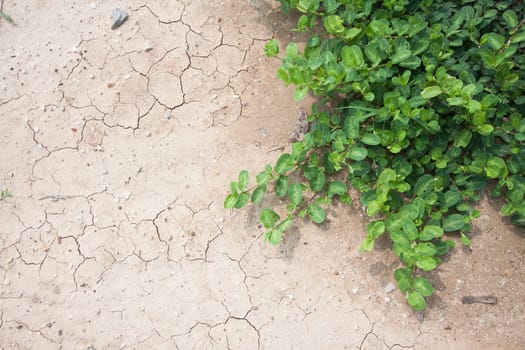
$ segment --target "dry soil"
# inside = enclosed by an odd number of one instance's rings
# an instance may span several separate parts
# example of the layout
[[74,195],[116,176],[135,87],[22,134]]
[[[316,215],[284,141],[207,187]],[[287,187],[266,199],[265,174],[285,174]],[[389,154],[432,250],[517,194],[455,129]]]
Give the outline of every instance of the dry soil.
[[[277,159],[294,125],[299,107],[274,74],[280,62],[263,57],[262,49],[266,41],[275,36],[283,43],[293,39],[293,20],[279,13],[276,2],[257,0],[140,0],[84,1],[4,0],[3,9],[18,25],[0,22],[0,188],[9,188],[13,195],[0,203],[0,349],[266,349],[330,350],[349,349],[525,349],[525,244],[523,233],[498,216],[499,203],[480,201],[481,217],[475,221],[472,248],[456,248],[436,272],[429,275],[437,290],[425,314],[415,314],[405,303],[403,294],[389,289],[397,262],[384,240],[370,254],[357,253],[366,220],[359,207],[333,207],[326,225],[298,222],[278,248],[264,243],[257,218],[260,207],[231,212],[221,206],[230,182],[243,167],[254,173]],[[497,295],[498,305],[461,304],[463,295]],[[128,12],[129,18],[118,30],[111,30],[111,11],[118,7]]]

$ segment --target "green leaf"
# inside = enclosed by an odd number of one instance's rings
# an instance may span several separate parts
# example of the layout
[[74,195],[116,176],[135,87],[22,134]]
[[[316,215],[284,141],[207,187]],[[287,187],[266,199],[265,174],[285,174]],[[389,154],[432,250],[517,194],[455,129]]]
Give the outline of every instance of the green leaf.
[[424,88],[421,93],[421,96],[426,99],[431,99],[443,93],[441,87],[437,86],[430,86],[425,88]]
[[506,164],[504,160],[501,158],[497,157],[493,157],[488,160],[485,169],[486,176],[493,179],[499,177],[502,172],[505,173],[506,168]]
[[365,159],[367,157],[368,153],[367,149],[362,147],[355,146],[351,148],[349,152],[349,158],[356,161],[360,161]]
[[468,246],[470,245],[471,241],[465,234],[461,233],[460,237],[460,241],[461,241],[463,245]]
[[299,52],[297,44],[293,43],[289,43],[286,48],[285,50],[286,56],[292,59],[298,58]]
[[373,217],[379,214],[381,211],[383,207],[381,203],[380,203],[376,200],[371,200],[367,205],[367,214],[368,216]]
[[498,50],[504,45],[505,41],[505,37],[501,35],[494,33],[487,33],[482,36],[480,42],[481,44],[488,43],[494,50]]
[[518,24],[518,18],[514,10],[508,10],[504,12],[502,16],[506,23],[509,29],[511,29],[515,28]]
[[425,271],[430,271],[435,269],[437,265],[437,262],[435,258],[428,256],[421,256],[416,262],[416,266]]
[[240,191],[244,191],[244,190],[247,186],[249,182],[249,175],[247,170],[243,170],[239,173],[238,177],[238,181],[237,186],[239,190]]
[[359,121],[357,118],[350,116],[351,117],[346,117],[344,123],[344,128],[343,126],[346,135],[348,139],[353,140],[357,138],[359,134]]
[[415,291],[420,293],[423,296],[427,297],[431,296],[434,292],[434,289],[429,281],[422,277],[418,277],[420,276],[414,278],[413,283],[413,287]]
[[343,19],[336,15],[330,15],[325,17],[324,16],[323,25],[326,31],[330,34],[339,34],[344,32]]
[[399,64],[410,58],[412,55],[412,53],[410,49],[406,48],[402,48],[398,50],[397,50],[395,54],[391,57],[391,60],[392,64]]
[[436,255],[437,251],[437,250],[433,243],[427,242],[423,243],[418,243],[414,249],[415,250],[417,254],[424,256],[432,256]]
[[298,4],[296,6],[297,10],[298,10],[304,13],[317,11],[319,8],[320,4],[319,0],[298,0],[298,1],[294,3]]
[[380,36],[386,36],[391,34],[391,29],[390,29],[388,20],[384,19],[379,19],[381,20],[372,20],[369,25],[369,27],[374,33],[379,35]]
[[326,218],[326,214],[324,210],[317,204],[312,204],[312,205],[308,207],[307,212],[308,215],[312,221],[318,224],[320,224],[324,222]]
[[279,245],[282,239],[282,235],[283,231],[277,228],[274,229],[269,231],[265,233],[265,239],[273,245]]
[[335,12],[342,4],[337,0],[324,0],[323,2],[323,6],[327,13],[331,14]]
[[278,43],[276,39],[271,39],[265,44],[264,48],[264,52],[267,57],[274,57],[278,55],[279,53],[279,47]]
[[442,207],[447,209],[452,207],[458,203],[462,198],[462,196],[460,192],[456,190],[449,190],[443,194],[443,197],[441,203]]
[[364,52],[366,56],[372,65],[373,66],[377,66],[382,60],[382,58],[379,51],[376,47],[369,43],[369,45],[365,48]]
[[381,139],[378,135],[370,133],[364,133],[361,138],[361,142],[364,144],[373,146],[378,145],[381,143]]
[[304,87],[296,87],[294,91],[293,96],[294,100],[298,102],[304,99],[307,95],[309,90],[307,86],[302,86]]
[[484,124],[476,127],[475,130],[481,135],[486,136],[490,135],[493,131],[494,129],[492,125],[488,124]]
[[396,279],[398,286],[399,290],[403,292],[406,292],[411,289],[412,279],[411,272],[409,269],[405,268],[400,268],[394,271],[394,278]]
[[425,174],[419,178],[414,187],[414,193],[415,195],[420,197],[424,197],[434,190],[434,180],[433,176],[429,174]]
[[359,249],[359,252],[368,252],[372,250],[374,243],[374,239],[371,239],[373,238],[367,236],[363,241]]
[[512,41],[512,43],[518,43],[525,40],[525,30],[523,30],[515,34],[511,37]]
[[360,47],[356,45],[350,46],[344,46],[341,51],[342,60],[345,65],[350,68],[357,69],[361,68],[364,64],[364,60],[362,51]]
[[417,227],[412,220],[407,219],[403,218],[401,221],[403,232],[407,239],[413,241],[411,240],[416,240],[419,234]]
[[277,162],[274,169],[278,174],[284,174],[289,171],[292,170],[293,166],[293,159],[290,154],[286,153],[285,153],[280,156],[280,157]]
[[454,146],[464,148],[468,146],[472,137],[472,132],[468,129],[463,129],[456,133],[454,140]]
[[257,173],[256,180],[257,184],[260,186],[268,184],[268,183],[270,179],[268,172],[264,171],[263,171],[258,174]]
[[399,268],[395,270],[394,274],[394,278],[398,281],[402,279],[411,279],[411,273],[410,269],[404,268]]
[[434,225],[426,225],[420,233],[418,238],[422,241],[429,241],[435,238],[437,238],[442,237],[444,232],[442,228],[440,226]]
[[315,192],[319,192],[323,190],[325,184],[326,178],[325,174],[319,171],[318,171],[315,177],[309,181],[310,186],[311,190]]
[[297,206],[301,204],[303,198],[302,191],[302,185],[298,183],[293,183],[288,186],[288,197],[291,203]]
[[344,182],[338,181],[328,182],[327,193],[329,198],[333,197],[335,195],[342,195],[346,193],[348,189],[346,184]]
[[276,182],[275,188],[275,192],[278,197],[283,197],[287,194],[288,190],[288,184],[289,180],[288,176],[280,175]]
[[344,35],[345,40],[349,41],[353,39],[358,36],[361,32],[362,31],[361,28],[358,28],[354,27],[347,30]]
[[465,225],[465,218],[463,215],[459,214],[451,214],[443,219],[443,223],[442,227],[445,232],[449,232],[461,230]]
[[266,208],[261,211],[260,218],[260,220],[263,225],[266,229],[272,228],[275,224],[280,218],[280,217],[274,210],[267,208]]
[[239,195],[237,192],[233,192],[233,193],[228,194],[224,202],[224,208],[227,209],[233,209],[239,197]]
[[290,84],[291,83],[291,79],[287,71],[282,67],[280,67],[277,71],[277,77],[282,80],[285,84],[286,86]]
[[425,309],[426,307],[426,302],[424,298],[419,292],[415,291],[411,292],[407,295],[407,302],[417,311],[421,311]]
[[5,13],[1,11],[0,12],[0,18],[4,18],[5,20],[11,24],[16,26],[16,24],[14,20],[13,21],[12,17]]
[[250,195],[246,192],[242,192],[239,196],[234,206],[235,208],[239,209],[246,205],[249,201],[250,199]]
[[257,204],[258,204],[262,201],[267,189],[266,186],[267,185],[258,185],[260,186],[256,187],[252,194],[251,199],[252,203]]
[[366,229],[367,235],[374,239],[374,240],[381,236],[386,230],[385,222],[381,221],[374,221],[367,224]]

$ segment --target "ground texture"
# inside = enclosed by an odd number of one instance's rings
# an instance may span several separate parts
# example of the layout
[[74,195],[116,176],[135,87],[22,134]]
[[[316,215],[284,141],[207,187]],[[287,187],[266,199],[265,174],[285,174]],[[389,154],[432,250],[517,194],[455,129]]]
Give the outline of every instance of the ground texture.
[[[438,290],[425,314],[412,313],[398,290],[390,291],[396,260],[384,240],[370,254],[357,254],[366,221],[359,207],[333,207],[327,224],[319,226],[299,221],[278,248],[264,243],[257,218],[259,207],[230,213],[221,207],[230,182],[242,168],[255,172],[276,159],[294,125],[299,107],[274,75],[279,62],[263,58],[262,47],[269,38],[278,37],[283,43],[294,38],[287,30],[293,22],[277,10],[277,4],[260,0],[174,0],[80,1],[6,0],[3,8],[19,25],[0,22],[0,185],[14,194],[0,203],[0,349],[276,349],[525,349],[525,243],[522,233],[497,216],[498,203],[480,201],[481,217],[475,222],[472,249],[455,248],[440,269],[429,276]],[[498,305],[461,304],[463,295],[491,295],[499,297]],[[129,18],[118,30],[111,30],[111,11],[117,6],[129,12]]]

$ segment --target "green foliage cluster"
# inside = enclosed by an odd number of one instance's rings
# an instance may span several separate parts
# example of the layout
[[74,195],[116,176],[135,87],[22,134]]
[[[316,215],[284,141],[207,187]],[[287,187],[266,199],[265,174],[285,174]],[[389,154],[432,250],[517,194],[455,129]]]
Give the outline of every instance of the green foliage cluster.
[[[424,278],[425,272],[435,269],[455,243],[450,234],[458,236],[463,244],[469,244],[468,232],[479,213],[471,204],[479,198],[479,192],[490,184],[491,194],[507,199],[501,211],[517,225],[525,225],[525,92],[525,3],[521,1],[464,0],[460,1],[424,0],[280,0],[283,11],[297,10],[302,13],[294,30],[310,33],[303,50],[294,43],[287,44],[277,75],[284,82],[295,86],[294,96],[298,101],[311,92],[320,99],[309,118],[311,129],[303,141],[292,143],[290,152],[282,154],[274,166],[269,166],[256,176],[256,185],[248,189],[248,173],[243,169],[224,203],[226,208],[241,208],[249,202],[259,203],[270,189],[279,197],[289,199],[285,218],[270,208],[263,209],[260,218],[266,230],[266,239],[275,244],[280,243],[283,232],[291,226],[295,217],[308,217],[317,224],[326,219],[325,208],[335,198],[349,204],[348,185],[361,192],[360,200],[371,220],[366,227],[367,236],[361,247],[362,252],[371,250],[377,238],[387,233],[393,244],[393,250],[404,265],[393,273],[399,287],[414,310],[425,310],[426,300],[434,291],[430,282]],[[279,46],[275,39],[265,46],[267,56],[279,56]]]

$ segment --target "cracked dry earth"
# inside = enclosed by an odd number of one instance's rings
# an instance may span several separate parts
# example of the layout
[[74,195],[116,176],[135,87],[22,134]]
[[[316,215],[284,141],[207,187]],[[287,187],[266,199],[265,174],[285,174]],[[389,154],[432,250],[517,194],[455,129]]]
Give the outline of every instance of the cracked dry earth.
[[[276,3],[259,0],[189,1],[169,0],[81,1],[6,0],[3,8],[19,25],[15,27],[3,21],[0,28],[0,148],[0,185],[14,194],[0,203],[0,349],[364,349],[525,349],[525,245],[522,233],[497,215],[498,203],[481,202],[482,217],[475,222],[472,250],[457,248],[437,272],[429,276],[437,290],[425,314],[413,314],[398,291],[388,292],[396,262],[386,242],[379,242],[373,253],[357,254],[365,223],[360,208],[333,207],[326,226],[298,222],[279,248],[265,244],[257,221],[258,207],[230,213],[221,207],[230,182],[243,167],[253,172],[276,160],[300,108],[292,101],[291,92],[274,78],[278,62],[262,57],[263,44],[276,35],[283,41],[294,39],[288,31],[294,21],[280,14]],[[498,305],[461,304],[461,296],[491,294],[499,298]],[[109,14],[117,6],[129,12],[129,20],[113,32]]]

